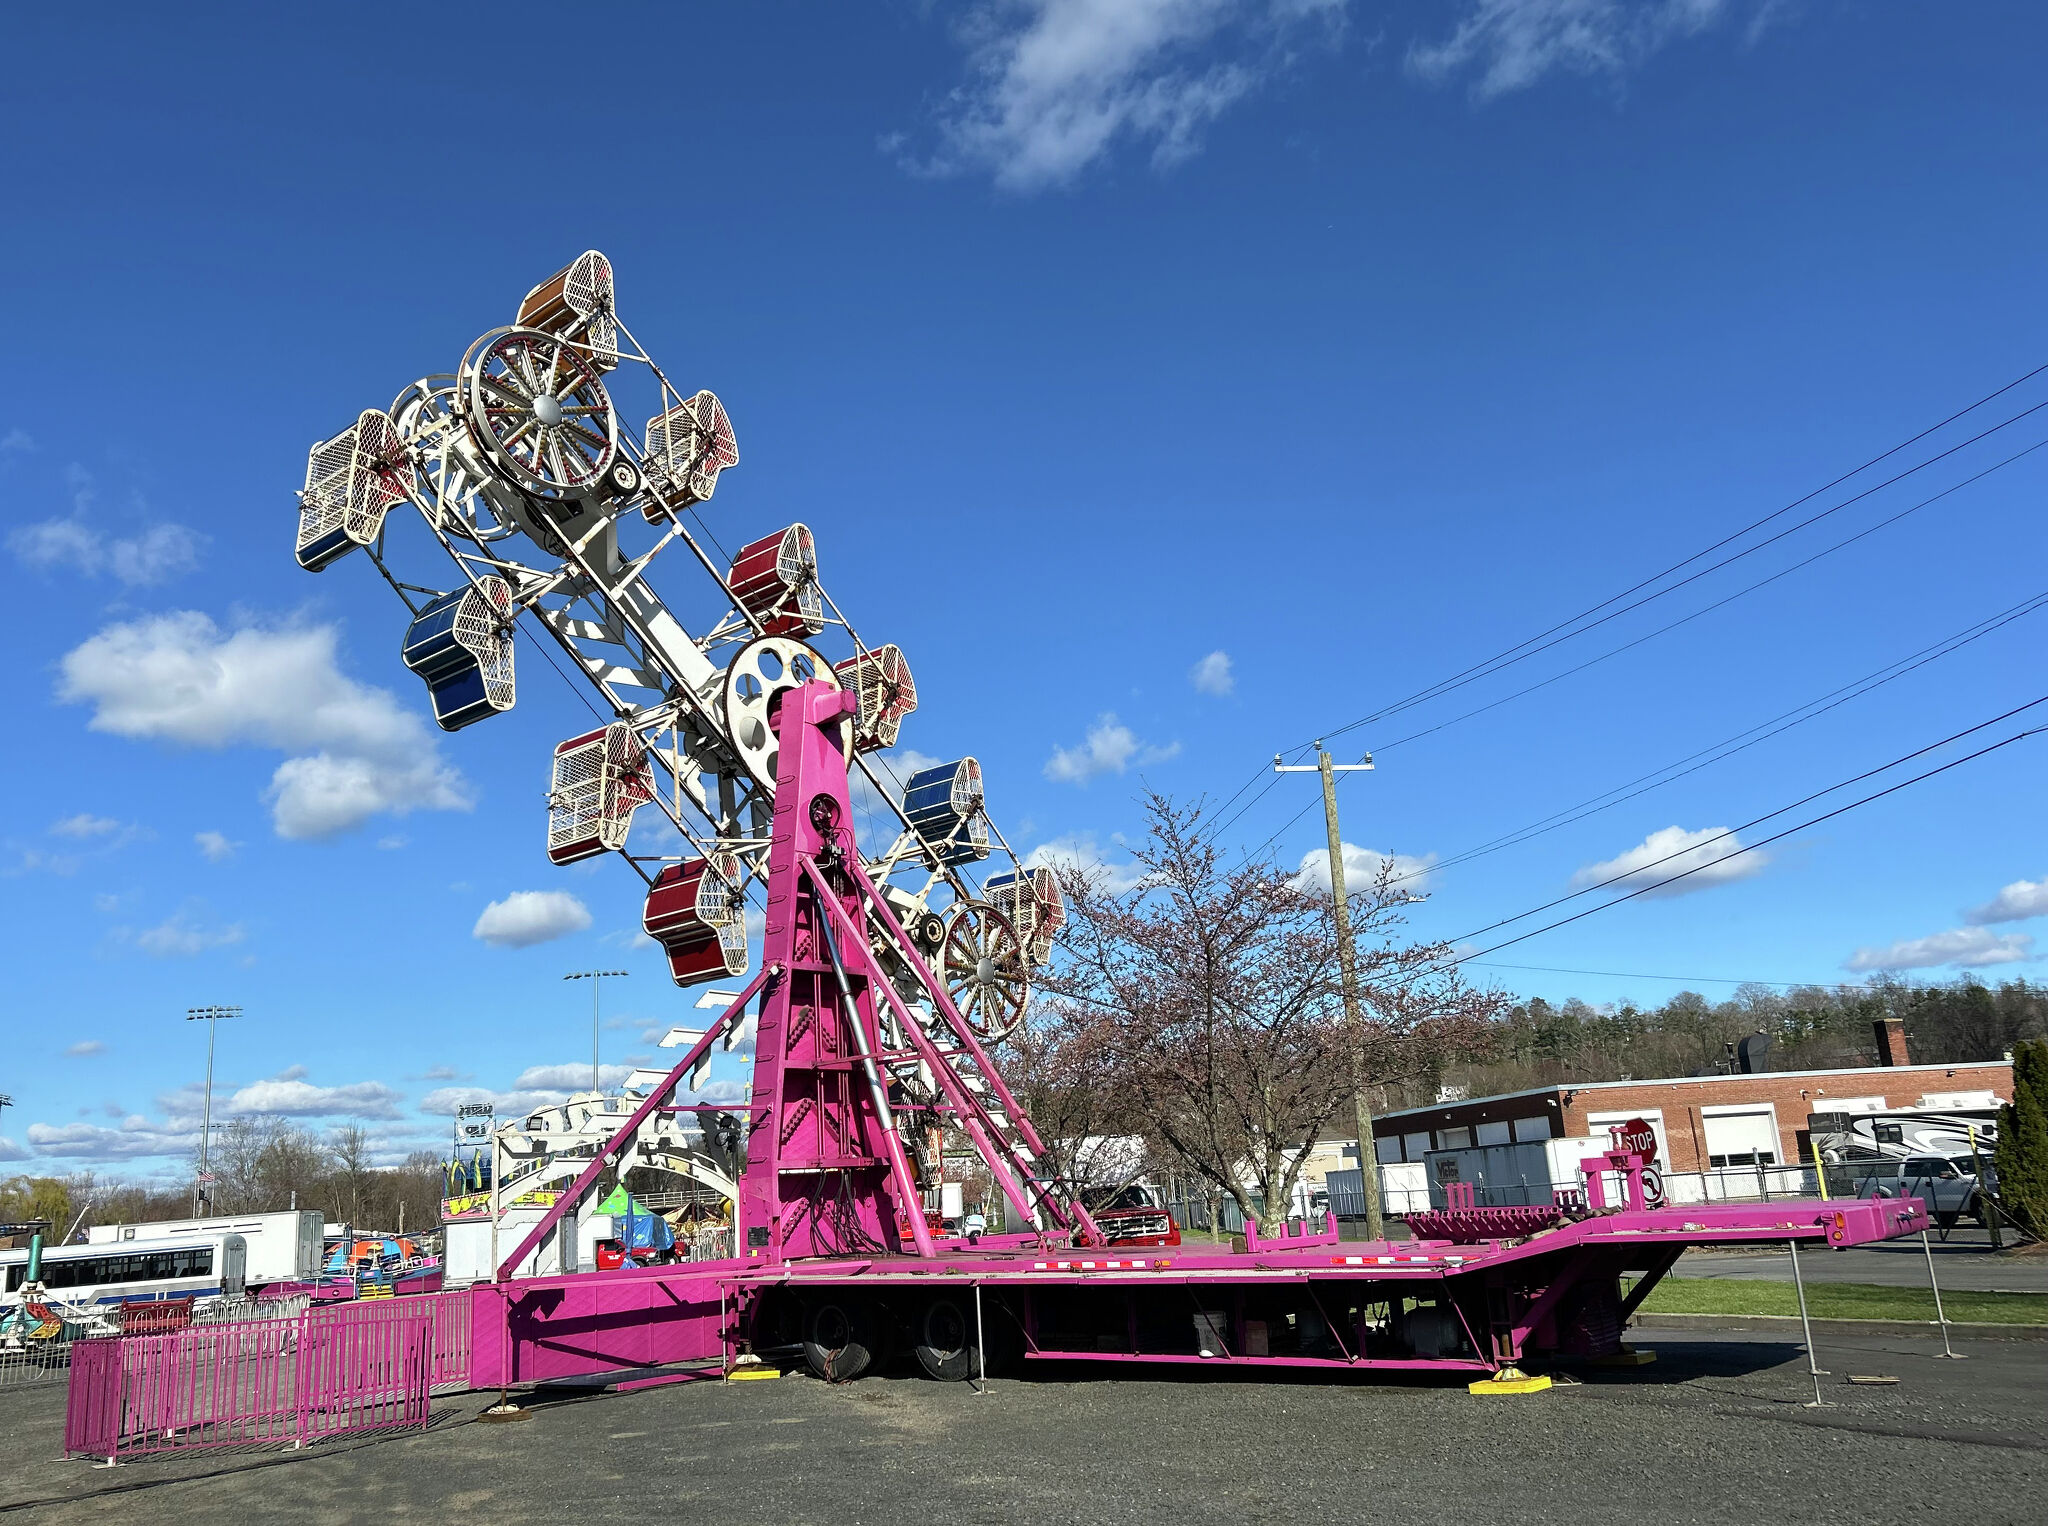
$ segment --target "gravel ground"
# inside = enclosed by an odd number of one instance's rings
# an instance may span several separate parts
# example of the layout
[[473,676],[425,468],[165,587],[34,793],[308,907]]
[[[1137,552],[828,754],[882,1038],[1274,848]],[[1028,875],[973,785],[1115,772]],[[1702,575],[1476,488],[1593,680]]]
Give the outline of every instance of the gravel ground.
[[[510,1427],[470,1423],[485,1401],[474,1395],[440,1405],[429,1433],[277,1452],[139,1461],[108,1471],[60,1460],[61,1395],[0,1394],[0,1433],[9,1437],[0,1508],[39,1522],[103,1522],[113,1513],[149,1523],[457,1518],[508,1526],[679,1518],[716,1522],[1058,1522],[1071,1526],[1263,1521],[1293,1515],[1412,1520],[1451,1515],[1597,1526],[1604,1522],[1967,1521],[1973,1526],[2037,1520],[2048,1485],[2048,1361],[2029,1343],[1969,1342],[1967,1362],[1936,1360],[1937,1345],[1913,1338],[1839,1337],[1821,1343],[1830,1409],[1812,1410],[1803,1356],[1785,1343],[1692,1334],[1656,1340],[1656,1366],[1584,1373],[1585,1383],[1523,1398],[1480,1398],[1436,1384],[1245,1381],[1200,1371],[1178,1381],[1056,1373],[996,1382],[991,1391],[884,1376],[835,1389],[800,1376],[748,1383],[695,1383],[616,1395],[532,1398],[533,1419]],[[1898,1387],[1847,1386],[1848,1373],[1897,1375]]]

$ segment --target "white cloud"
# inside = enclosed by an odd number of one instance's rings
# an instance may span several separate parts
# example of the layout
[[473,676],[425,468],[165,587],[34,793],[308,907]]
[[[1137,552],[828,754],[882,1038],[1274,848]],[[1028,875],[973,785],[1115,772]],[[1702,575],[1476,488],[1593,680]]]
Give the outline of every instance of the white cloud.
[[1633,891],[1683,873],[1688,876],[1649,893],[1655,897],[1676,896],[1751,877],[1766,867],[1768,856],[1755,851],[1736,856],[1743,847],[1738,838],[1719,826],[1689,831],[1675,825],[1650,833],[1641,843],[1610,860],[1585,865],[1574,874],[1570,884],[1577,889],[1614,880],[1616,888]]
[[1887,947],[1860,947],[1842,966],[1848,971],[1861,973],[1912,969],[1946,965],[1969,969],[2023,961],[2031,957],[2032,936],[2024,934],[1999,935],[1979,926],[1952,930],[1917,939],[1897,942]]
[[1132,765],[1140,766],[1172,759],[1181,751],[1178,741],[1161,747],[1143,743],[1128,726],[1121,723],[1113,713],[1104,713],[1088,732],[1082,744],[1072,749],[1057,747],[1043,769],[1045,777],[1056,782],[1083,784],[1105,773],[1123,774]]
[[[1004,189],[1029,192],[1070,181],[1124,140],[1150,145],[1153,167],[1166,169],[1199,151],[1203,129],[1239,100],[1287,67],[1290,44],[1307,32],[1333,38],[1343,20],[1346,0],[994,0],[971,9],[960,28],[969,49],[969,80],[948,95],[938,113],[939,148],[928,160],[907,166],[929,174],[987,173]],[[885,151],[901,145],[900,135],[884,141]]]
[[129,1117],[115,1127],[78,1123],[64,1125],[30,1124],[26,1134],[29,1146],[40,1156],[97,1161],[122,1161],[187,1154],[195,1147],[199,1136],[196,1119],[182,1126],[154,1122],[141,1117]]
[[[591,1066],[583,1061],[534,1066],[523,1071],[513,1084],[513,1089],[521,1091],[582,1091],[590,1089]],[[601,1065],[598,1070],[600,1087],[620,1086],[632,1072],[633,1067],[621,1065]]]
[[105,1052],[107,1046],[101,1040],[85,1040],[70,1045],[65,1051],[67,1056],[82,1057],[92,1056]]
[[388,834],[378,839],[375,846],[381,851],[396,851],[405,848],[408,844],[409,839],[403,834]]
[[1200,659],[1189,671],[1189,681],[1197,691],[1216,696],[1227,696],[1234,692],[1234,677],[1231,660],[1227,653],[1219,649]]
[[194,840],[203,856],[210,862],[221,862],[232,856],[240,845],[217,831],[208,830],[196,833]]
[[304,1072],[295,1066],[278,1077],[249,1084],[234,1092],[220,1112],[297,1117],[354,1117],[384,1119],[398,1119],[402,1094],[384,1083],[369,1081],[330,1087],[316,1086],[300,1078]]
[[118,830],[120,823],[112,818],[95,816],[88,813],[80,813],[60,820],[52,824],[49,829],[52,834],[71,838],[84,839],[105,835]]
[[135,944],[146,953],[159,958],[192,957],[214,949],[238,944],[244,940],[246,931],[242,924],[211,924],[198,912],[188,909],[177,912],[158,925],[136,932],[125,929],[118,929],[116,936],[131,936]]
[[1967,922],[1980,925],[2028,919],[2048,914],[2048,881],[2030,881],[2022,879],[2006,885],[1991,901],[1966,913]]
[[1036,846],[1022,861],[1025,868],[1047,866],[1081,873],[1108,893],[1121,894],[1138,886],[1144,879],[1143,868],[1131,860],[1112,861],[1091,834],[1069,834]]
[[419,1079],[433,1081],[451,1081],[461,1079],[461,1073],[455,1067],[448,1065],[437,1065],[421,1073]]
[[1472,93],[1483,101],[1528,88],[1552,72],[1618,76],[1637,66],[1668,43],[1694,36],[1726,20],[1733,8],[1728,0],[1471,0],[1454,31],[1438,42],[1413,44],[1406,59],[1410,73],[1439,84],[1461,74],[1476,73]]
[[[1347,842],[1341,845],[1347,897],[1367,892],[1375,885],[1383,863],[1391,868],[1393,891],[1420,894],[1438,857],[1434,853],[1418,856],[1386,853],[1357,846]],[[1296,877],[1297,885],[1327,893],[1331,890],[1328,848],[1312,850],[1301,858]]]
[[16,453],[32,452],[35,448],[34,439],[25,431],[17,427],[8,430],[4,436],[0,436],[0,456]]
[[474,925],[473,936],[496,948],[525,948],[583,930],[591,925],[591,915],[579,899],[563,891],[518,891],[488,905]]
[[75,513],[21,526],[8,535],[8,547],[26,566],[45,571],[66,568],[94,578],[107,573],[128,587],[154,586],[195,567],[201,538],[183,525],[167,522],[155,524],[137,536],[106,538],[92,530],[84,514],[91,497],[90,479],[77,474],[73,478]]
[[93,705],[92,730],[207,749],[254,744],[296,753],[276,769],[269,792],[276,832],[287,838],[323,838],[356,826],[378,812],[468,809],[471,803],[460,775],[439,759],[437,740],[418,716],[403,709],[389,692],[359,684],[342,673],[336,663],[337,631],[332,625],[269,629],[247,626],[225,635],[204,613],[185,611],[109,626],[61,659],[60,699]]
[[0,1161],[23,1161],[31,1158],[31,1152],[17,1143],[10,1137],[0,1136]]

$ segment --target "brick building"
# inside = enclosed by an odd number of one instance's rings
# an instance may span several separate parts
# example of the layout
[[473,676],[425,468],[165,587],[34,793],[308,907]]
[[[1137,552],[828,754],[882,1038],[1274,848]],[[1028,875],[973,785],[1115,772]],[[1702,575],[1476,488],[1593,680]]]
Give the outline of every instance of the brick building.
[[[1562,1084],[1387,1113],[1375,1119],[1376,1151],[1381,1164],[1422,1161],[1425,1151],[1561,1137],[1601,1136],[1613,1125],[1642,1117],[1658,1135],[1660,1158],[1671,1171],[1695,1171],[1719,1166],[1791,1164],[1812,1158],[1805,1125],[1809,1113],[1983,1109],[2012,1100],[2012,1064],[2003,1061],[1960,1065],[1882,1065],[1864,1068]],[[1894,1034],[1895,1046],[1880,1051],[1904,1059],[1903,1041]]]

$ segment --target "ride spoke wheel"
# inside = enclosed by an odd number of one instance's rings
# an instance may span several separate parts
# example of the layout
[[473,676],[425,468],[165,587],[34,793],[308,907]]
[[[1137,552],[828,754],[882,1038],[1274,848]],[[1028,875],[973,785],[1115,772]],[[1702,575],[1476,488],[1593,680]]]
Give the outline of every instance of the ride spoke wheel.
[[525,491],[549,497],[583,495],[601,491],[619,449],[617,416],[594,366],[571,342],[541,331],[514,328],[486,337],[465,361],[463,398],[470,426],[491,463]]
[[797,639],[785,636],[757,637],[739,650],[728,668],[722,699],[727,736],[742,765],[758,786],[773,791],[777,776],[779,741],[776,725],[776,712],[782,693],[818,679],[840,688],[840,678],[818,653]]
[[981,1358],[971,1315],[956,1298],[940,1297],[927,1306],[920,1321],[915,1355],[921,1370],[928,1376],[941,1381],[955,1382],[980,1375]]
[[939,972],[951,999],[979,1041],[985,1044],[996,1043],[1013,1031],[1022,1019],[1029,1001],[1029,966],[1013,924],[995,908],[977,899],[957,903],[946,913]]

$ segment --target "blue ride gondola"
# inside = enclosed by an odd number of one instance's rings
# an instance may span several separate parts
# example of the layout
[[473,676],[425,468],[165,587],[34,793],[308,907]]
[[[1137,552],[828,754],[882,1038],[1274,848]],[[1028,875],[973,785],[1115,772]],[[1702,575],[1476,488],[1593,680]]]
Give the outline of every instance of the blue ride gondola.
[[977,759],[969,757],[913,773],[905,789],[904,810],[908,822],[934,850],[941,864],[954,865],[986,859],[990,851],[986,819],[982,812],[983,792],[981,771]]
[[501,578],[485,575],[471,585],[433,599],[418,615],[408,629],[403,649],[404,663],[428,683],[437,725],[452,732],[513,707],[515,696],[511,587]]

